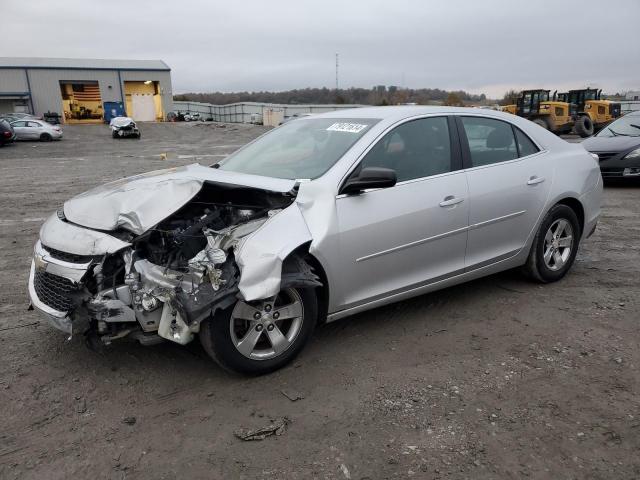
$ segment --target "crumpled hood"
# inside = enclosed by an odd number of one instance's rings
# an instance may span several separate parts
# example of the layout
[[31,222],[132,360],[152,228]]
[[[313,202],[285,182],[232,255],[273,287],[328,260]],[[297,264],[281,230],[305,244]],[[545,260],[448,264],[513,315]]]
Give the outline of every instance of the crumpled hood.
[[76,224],[97,230],[110,231],[123,228],[136,234],[141,234],[181,208],[199,192],[203,184],[207,182],[249,187],[284,193],[292,190],[295,184],[295,180],[290,180],[250,175],[216,169],[196,164],[173,168],[146,173],[108,183],[72,198],[64,204],[64,214],[67,219]]
[[111,119],[110,124],[111,127],[125,127],[131,124],[135,124],[134,120],[129,117],[115,117]]

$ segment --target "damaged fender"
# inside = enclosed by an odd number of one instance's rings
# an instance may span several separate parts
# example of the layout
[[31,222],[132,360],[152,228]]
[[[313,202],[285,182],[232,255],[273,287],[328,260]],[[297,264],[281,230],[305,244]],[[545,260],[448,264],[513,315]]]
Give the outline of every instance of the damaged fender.
[[276,295],[281,290],[282,270],[282,264],[286,257],[298,247],[312,240],[311,234],[297,203],[291,205],[272,217],[253,233],[243,239],[236,251],[236,260],[241,272],[239,287],[240,294],[245,301],[258,300]]
[[59,218],[58,214],[54,213],[45,222],[41,228],[40,233],[40,239],[43,244],[51,248],[79,255],[85,255],[89,256],[100,255],[107,253],[113,253],[130,246],[130,244],[105,233],[80,227],[71,223],[65,222]]

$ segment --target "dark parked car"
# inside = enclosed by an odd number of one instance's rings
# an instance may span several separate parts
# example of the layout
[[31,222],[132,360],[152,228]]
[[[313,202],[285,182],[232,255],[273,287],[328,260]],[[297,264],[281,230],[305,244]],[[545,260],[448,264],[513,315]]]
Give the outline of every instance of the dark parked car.
[[582,143],[589,152],[598,154],[601,172],[604,179],[621,178],[640,178],[640,111],[630,113],[610,124],[595,135],[587,139]]
[[14,142],[16,136],[14,131],[10,124],[6,120],[0,119],[0,146],[3,145]]

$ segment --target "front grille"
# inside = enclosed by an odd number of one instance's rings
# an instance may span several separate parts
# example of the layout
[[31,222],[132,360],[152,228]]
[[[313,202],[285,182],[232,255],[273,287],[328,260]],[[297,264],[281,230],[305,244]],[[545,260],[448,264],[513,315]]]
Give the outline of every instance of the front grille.
[[70,294],[78,289],[71,280],[42,271],[35,271],[34,278],[34,288],[39,300],[51,308],[61,312],[69,312],[73,307],[73,301]]
[[603,178],[620,177],[624,176],[623,175],[623,168],[601,168],[601,173]]
[[71,263],[80,264],[85,264],[93,260],[95,257],[88,255],[79,255],[60,251],[44,245],[42,245],[49,255],[54,258],[59,260]]
[[612,158],[617,155],[618,155],[619,152],[592,152],[598,155],[600,161],[608,160]]

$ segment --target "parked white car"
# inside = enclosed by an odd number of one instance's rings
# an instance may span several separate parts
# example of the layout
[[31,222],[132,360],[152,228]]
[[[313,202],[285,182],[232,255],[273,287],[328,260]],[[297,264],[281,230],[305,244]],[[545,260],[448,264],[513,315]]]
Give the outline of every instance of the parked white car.
[[524,118],[487,109],[417,107],[358,108],[297,119],[265,134],[212,167],[195,164],[117,180],[68,200],[42,227],[31,267],[29,288],[32,304],[56,327],[68,333],[85,333],[104,345],[128,335],[144,344],[167,340],[185,345],[198,337],[210,356],[226,368],[252,374],[269,372],[290,362],[309,340],[317,324],[519,266],[531,278],[542,283],[558,281],[571,269],[579,246],[596,228],[602,197],[602,182],[597,160],[579,144],[570,144]]
[[19,120],[11,122],[11,124],[18,140],[38,140],[43,141],[60,140],[63,136],[63,129],[58,125],[52,125],[42,120],[27,119],[25,120]]

